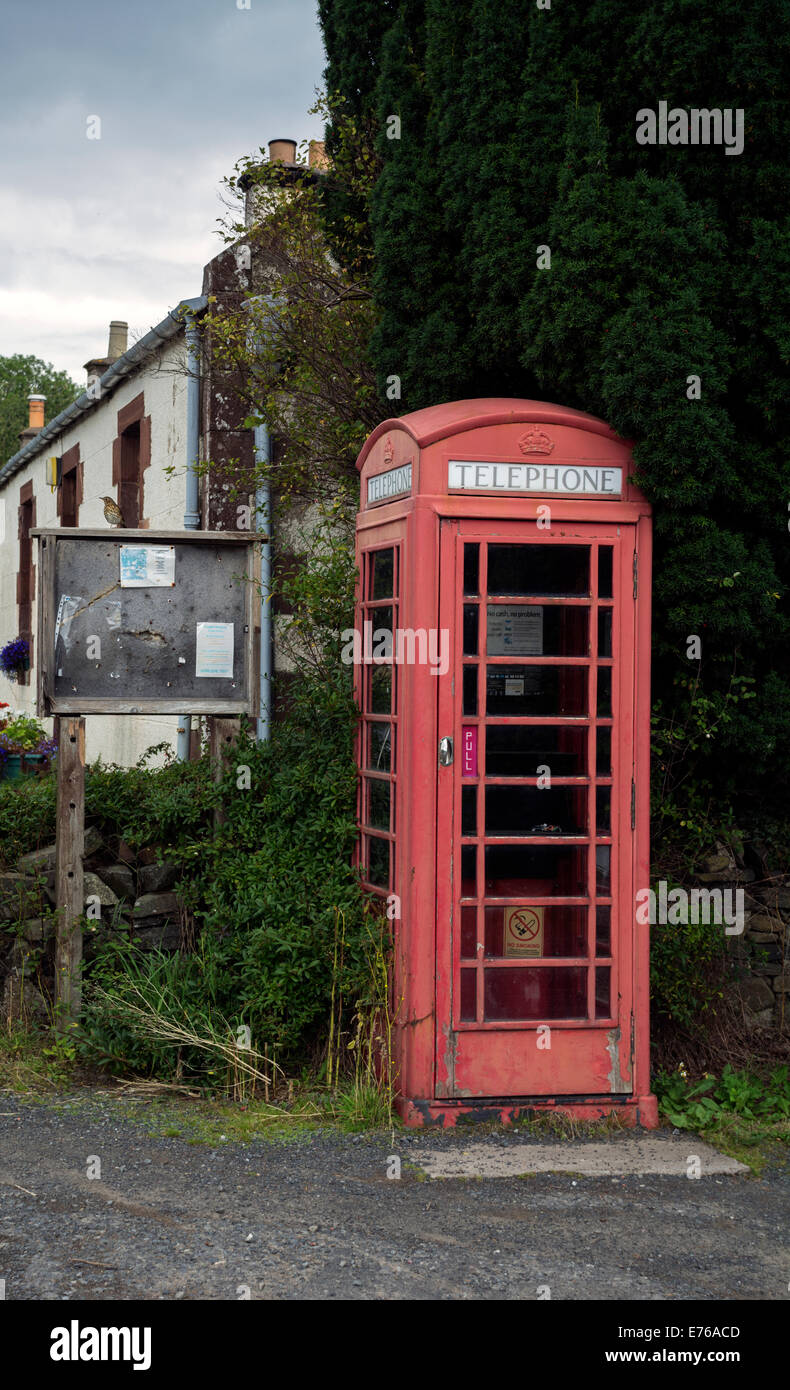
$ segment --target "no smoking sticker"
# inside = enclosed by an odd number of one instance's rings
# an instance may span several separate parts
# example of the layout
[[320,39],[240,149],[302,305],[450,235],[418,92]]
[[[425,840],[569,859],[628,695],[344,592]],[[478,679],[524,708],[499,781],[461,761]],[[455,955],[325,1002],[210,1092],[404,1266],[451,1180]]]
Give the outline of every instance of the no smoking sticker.
[[544,907],[506,907],[504,918],[504,956],[509,957],[538,957],[543,955],[544,933]]

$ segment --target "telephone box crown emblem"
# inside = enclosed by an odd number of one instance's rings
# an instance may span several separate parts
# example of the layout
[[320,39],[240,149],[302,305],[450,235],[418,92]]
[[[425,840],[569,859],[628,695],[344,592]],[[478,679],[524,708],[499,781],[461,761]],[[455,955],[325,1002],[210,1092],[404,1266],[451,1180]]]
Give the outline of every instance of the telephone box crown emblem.
[[392,463],[394,459],[394,447],[390,436],[388,436],[385,441],[383,454],[385,463]]
[[547,455],[551,453],[554,447],[554,443],[547,434],[537,427],[530,427],[520,438],[518,442],[523,454],[538,454]]

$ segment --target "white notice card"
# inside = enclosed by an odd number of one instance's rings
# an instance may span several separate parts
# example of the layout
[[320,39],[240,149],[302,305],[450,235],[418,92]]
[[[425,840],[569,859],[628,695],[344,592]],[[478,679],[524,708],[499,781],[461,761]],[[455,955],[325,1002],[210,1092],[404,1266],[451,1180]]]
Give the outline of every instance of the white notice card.
[[488,605],[487,655],[515,655],[513,656],[543,655],[543,606],[517,605],[506,605],[500,606]]
[[135,587],[161,587],[174,585],[175,561],[175,546],[135,545],[120,545],[120,584],[122,588]]
[[215,677],[232,678],[233,674],[234,639],[234,623],[205,622],[196,624],[196,677]]

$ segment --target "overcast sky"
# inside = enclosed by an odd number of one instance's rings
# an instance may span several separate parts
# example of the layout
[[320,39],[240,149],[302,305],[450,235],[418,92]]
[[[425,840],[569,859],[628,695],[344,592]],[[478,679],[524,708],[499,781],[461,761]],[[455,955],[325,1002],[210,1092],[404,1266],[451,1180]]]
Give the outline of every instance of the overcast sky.
[[[31,353],[69,372],[81,387],[85,382],[84,361],[106,353],[108,324],[113,319],[128,320],[132,343],[181,299],[200,294],[203,265],[223,247],[214,230],[222,214],[221,181],[241,155],[258,152],[271,138],[321,138],[321,120],[307,114],[321,84],[324,56],[314,0],[238,0],[177,0],[2,0],[2,58],[0,62],[0,354]],[[89,117],[101,117],[101,139],[87,138]]]

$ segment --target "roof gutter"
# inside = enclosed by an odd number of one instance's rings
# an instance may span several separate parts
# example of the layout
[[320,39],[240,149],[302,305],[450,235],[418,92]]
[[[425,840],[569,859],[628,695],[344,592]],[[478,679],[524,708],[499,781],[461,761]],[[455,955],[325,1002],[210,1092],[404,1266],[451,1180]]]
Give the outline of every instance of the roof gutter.
[[0,468],[0,487],[9,480],[48,443],[61,434],[75,421],[98,404],[107,392],[112,390],[160,346],[177,335],[185,326],[188,317],[202,313],[208,306],[208,298],[202,295],[183,301],[111,365],[99,380],[99,391],[93,386],[91,392],[84,392],[58,415]]

